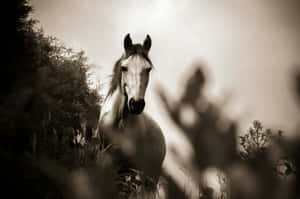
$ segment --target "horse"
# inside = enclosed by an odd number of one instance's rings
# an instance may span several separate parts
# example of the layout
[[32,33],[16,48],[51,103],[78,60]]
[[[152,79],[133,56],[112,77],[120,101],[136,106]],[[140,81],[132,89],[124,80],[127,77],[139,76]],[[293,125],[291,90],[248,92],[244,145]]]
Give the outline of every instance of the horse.
[[148,114],[144,113],[145,101],[145,95],[149,80],[150,75],[153,65],[148,55],[152,42],[148,34],[142,44],[133,44],[129,32],[125,37],[123,42],[124,52],[114,65],[112,79],[100,113],[97,130],[101,138],[105,140],[105,144],[113,157],[113,161],[118,167],[118,173],[127,173],[126,179],[128,180],[128,173],[134,172],[137,179],[143,176],[150,181],[154,187],[157,185],[162,169],[162,164],[166,154],[166,148],[164,136],[159,126]]

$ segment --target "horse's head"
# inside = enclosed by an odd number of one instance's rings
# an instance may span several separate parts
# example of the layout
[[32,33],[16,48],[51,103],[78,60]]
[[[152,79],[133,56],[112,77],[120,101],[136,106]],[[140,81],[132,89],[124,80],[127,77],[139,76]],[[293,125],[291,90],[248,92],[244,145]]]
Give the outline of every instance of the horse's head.
[[148,57],[148,53],[151,47],[151,39],[148,34],[145,40],[144,39],[143,45],[139,44],[133,44],[129,34],[127,34],[124,40],[124,45],[125,53],[120,61],[120,65],[119,69],[121,74],[121,87],[122,91],[127,97],[127,105],[130,112],[134,114],[139,114],[143,111],[145,106],[145,102],[144,98],[148,83],[149,78],[149,74],[152,68],[152,63]]

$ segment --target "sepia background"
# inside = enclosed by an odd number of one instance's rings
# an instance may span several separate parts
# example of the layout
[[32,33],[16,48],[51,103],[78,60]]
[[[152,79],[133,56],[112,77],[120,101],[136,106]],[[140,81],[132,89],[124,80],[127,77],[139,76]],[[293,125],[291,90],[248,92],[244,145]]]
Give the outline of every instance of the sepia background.
[[[111,165],[107,159],[101,140],[93,138],[103,100],[110,82],[113,66],[123,52],[123,39],[128,32],[135,43],[142,43],[148,33],[152,39],[152,46],[149,54],[154,66],[146,96],[146,112],[158,123],[163,131],[167,146],[167,153],[163,166],[163,173],[157,189],[157,196],[152,198],[234,198],[299,198],[298,186],[299,148],[300,46],[300,3],[295,0],[263,0],[244,1],[232,0],[224,2],[213,0],[189,0],[185,1],[157,0],[147,1],[47,0],[17,0],[8,9],[16,10],[18,15],[8,17],[7,38],[4,42],[7,49],[2,69],[0,108],[1,112],[1,135],[0,156],[3,163],[0,168],[1,174],[8,182],[3,190],[8,193],[31,198],[110,198],[116,191],[110,175]],[[147,198],[137,192],[137,198]],[[14,22],[16,27],[11,27]]]

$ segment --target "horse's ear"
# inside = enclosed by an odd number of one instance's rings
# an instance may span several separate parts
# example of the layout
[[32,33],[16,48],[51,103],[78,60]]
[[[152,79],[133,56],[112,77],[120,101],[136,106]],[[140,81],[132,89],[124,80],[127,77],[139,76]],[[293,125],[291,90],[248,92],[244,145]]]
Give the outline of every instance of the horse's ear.
[[147,51],[149,51],[151,47],[152,41],[151,43],[151,39],[149,35],[147,35],[146,38],[143,43],[143,48]]
[[132,41],[130,37],[130,34],[129,33],[125,36],[124,41],[124,48],[126,52],[132,45]]

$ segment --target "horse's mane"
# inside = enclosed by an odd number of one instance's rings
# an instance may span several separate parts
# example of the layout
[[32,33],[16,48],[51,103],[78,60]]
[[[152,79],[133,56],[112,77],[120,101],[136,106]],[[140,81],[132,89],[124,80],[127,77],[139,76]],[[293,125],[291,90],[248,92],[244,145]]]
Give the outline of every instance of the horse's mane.
[[122,76],[121,69],[121,61],[130,57],[131,56],[139,56],[146,60],[147,61],[152,65],[152,63],[148,56],[148,52],[145,50],[141,44],[133,44],[130,49],[129,49],[118,59],[114,65],[112,77],[109,88],[107,96],[109,96],[117,89],[120,84],[121,86],[121,74]]

